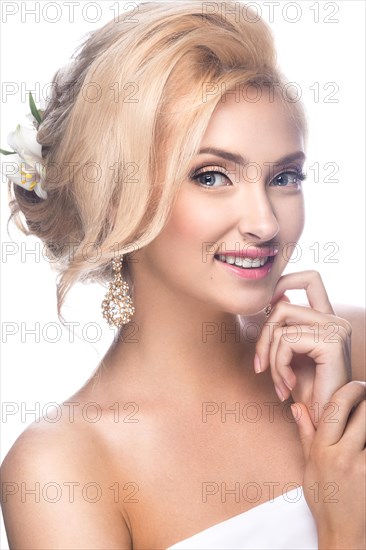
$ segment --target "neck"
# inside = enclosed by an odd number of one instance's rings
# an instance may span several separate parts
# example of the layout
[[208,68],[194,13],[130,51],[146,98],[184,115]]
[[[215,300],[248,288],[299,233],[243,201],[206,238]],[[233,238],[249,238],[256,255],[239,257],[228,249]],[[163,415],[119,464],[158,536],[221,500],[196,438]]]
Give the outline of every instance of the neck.
[[131,322],[122,328],[117,342],[112,345],[105,358],[105,363],[111,365],[115,375],[119,371],[123,377],[130,371],[146,387],[158,389],[159,393],[179,387],[180,393],[196,395],[229,387],[235,388],[255,379],[253,363],[256,330],[264,321],[264,314],[245,318],[233,314],[215,310],[188,297],[181,298],[172,296],[167,292],[156,297],[139,295],[139,299],[134,299],[136,310]]

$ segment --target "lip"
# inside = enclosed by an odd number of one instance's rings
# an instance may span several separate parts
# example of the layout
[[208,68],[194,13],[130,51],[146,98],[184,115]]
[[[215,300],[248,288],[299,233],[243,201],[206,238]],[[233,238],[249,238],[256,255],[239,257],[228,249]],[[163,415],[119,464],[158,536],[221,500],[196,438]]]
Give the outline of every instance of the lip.
[[253,246],[248,246],[246,249],[244,246],[243,250],[228,251],[226,250],[222,252],[217,252],[214,257],[222,255],[225,256],[230,256],[246,258],[255,259],[260,259],[267,256],[270,257],[276,256],[278,252],[278,248],[273,247],[257,248]]
[[[272,268],[274,261],[274,254],[271,255],[267,254],[269,257],[268,261],[263,266],[256,268],[241,268],[237,266],[223,262],[218,259],[214,258],[216,262],[233,273],[235,275],[241,278],[248,279],[256,280],[264,278],[269,274]],[[228,253],[224,255],[234,255]],[[235,256],[239,256],[238,252]],[[248,255],[243,257],[249,257]]]

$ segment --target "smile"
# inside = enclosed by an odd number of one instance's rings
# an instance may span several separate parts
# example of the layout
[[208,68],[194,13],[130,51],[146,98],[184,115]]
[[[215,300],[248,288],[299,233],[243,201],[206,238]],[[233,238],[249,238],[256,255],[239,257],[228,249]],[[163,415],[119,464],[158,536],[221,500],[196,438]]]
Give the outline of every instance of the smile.
[[269,258],[269,255],[262,258],[251,259],[251,258],[235,256],[225,255],[219,255],[214,257],[222,262],[223,262],[240,267],[246,269],[258,268],[266,264]]
[[278,250],[272,250],[268,249],[254,250],[248,250],[244,252],[233,254],[235,253],[218,254],[213,257],[223,268],[239,278],[249,279],[253,280],[265,278],[271,271]]

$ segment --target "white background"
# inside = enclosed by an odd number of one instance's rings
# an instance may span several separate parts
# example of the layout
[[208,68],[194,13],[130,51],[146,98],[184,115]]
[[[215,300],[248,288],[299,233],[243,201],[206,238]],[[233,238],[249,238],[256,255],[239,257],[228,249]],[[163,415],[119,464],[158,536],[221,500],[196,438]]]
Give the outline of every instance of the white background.
[[[300,88],[310,122],[310,136],[308,152],[308,180],[304,183],[307,213],[307,225],[298,250],[298,260],[291,263],[287,271],[314,269],[320,270],[332,302],[364,305],[365,253],[364,197],[365,181],[365,136],[364,132],[365,108],[365,52],[364,35],[365,5],[364,1],[317,2],[304,0],[296,2],[251,2],[271,25],[275,35],[280,65],[290,80]],[[2,388],[3,414],[2,430],[3,434],[2,459],[18,435],[45,409],[47,403],[60,403],[76,391],[97,366],[112,340],[113,334],[101,316],[100,306],[105,290],[95,285],[76,286],[70,295],[63,313],[68,321],[76,323],[73,335],[62,328],[56,314],[56,275],[42,256],[42,244],[30,237],[25,237],[11,224],[9,237],[6,227],[9,211],[7,205],[7,185],[2,177],[1,194],[1,220],[2,242],[1,266]],[[38,105],[40,94],[56,70],[68,60],[84,33],[99,27],[111,19],[119,6],[120,14],[124,9],[124,2],[89,2],[82,0],[74,3],[74,22],[70,23],[70,11],[64,2],[2,2],[2,52],[1,147],[7,149],[6,137],[28,111],[26,91],[32,91]],[[331,175],[333,165],[337,167],[333,182],[323,181]],[[8,547],[3,533],[1,549]],[[31,9],[39,11],[39,17],[28,13]],[[311,167],[319,166],[319,179],[315,173]],[[36,329],[36,334],[25,334],[31,328]],[[35,409],[35,413],[26,415],[26,409]],[[13,85],[13,93],[3,93]],[[303,298],[297,293],[295,299]]]

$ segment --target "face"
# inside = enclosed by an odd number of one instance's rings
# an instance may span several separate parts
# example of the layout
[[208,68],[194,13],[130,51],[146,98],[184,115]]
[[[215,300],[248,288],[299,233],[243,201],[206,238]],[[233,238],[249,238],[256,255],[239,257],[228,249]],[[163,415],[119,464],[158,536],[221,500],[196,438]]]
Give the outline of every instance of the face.
[[219,103],[213,114],[197,155],[192,163],[190,175],[182,185],[168,222],[163,231],[149,245],[138,251],[138,262],[133,265],[133,271],[138,270],[137,276],[156,293],[173,294],[175,300],[193,300],[197,307],[205,305],[227,313],[250,315],[259,312],[270,302],[277,282],[303,229],[304,216],[301,177],[305,155],[302,132],[295,126],[280,99],[262,97],[257,103],[249,103],[230,95]]

